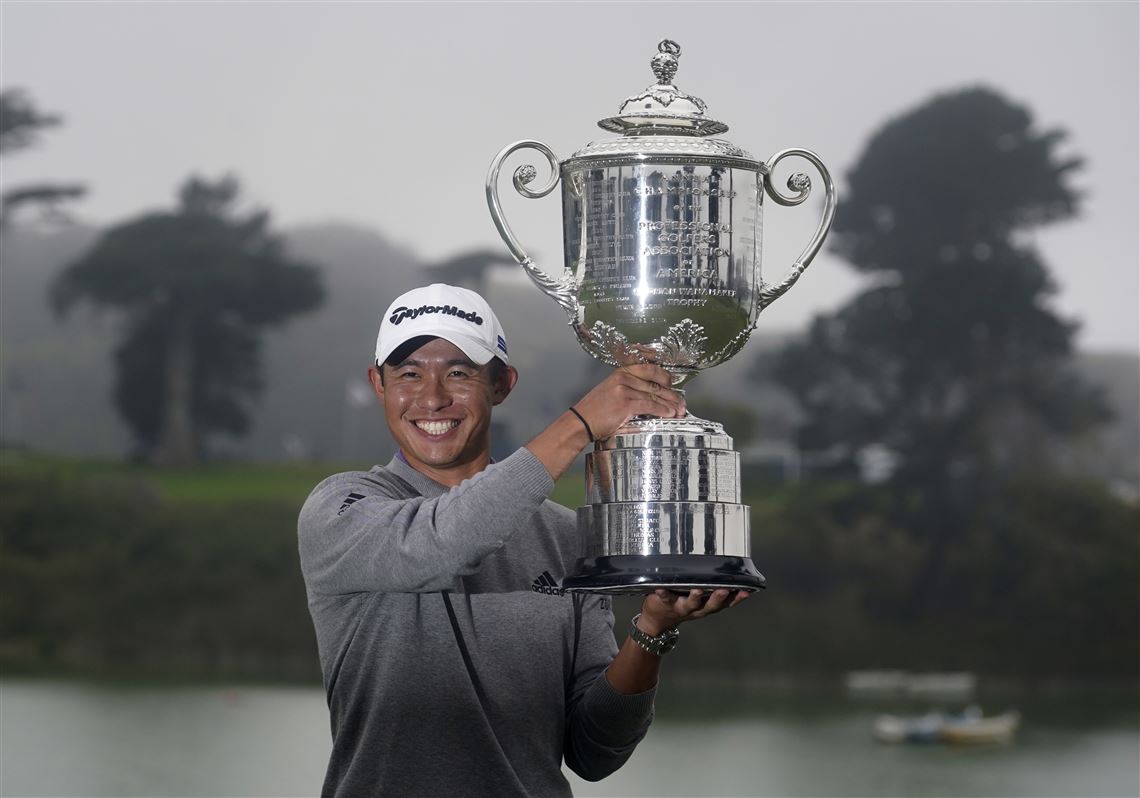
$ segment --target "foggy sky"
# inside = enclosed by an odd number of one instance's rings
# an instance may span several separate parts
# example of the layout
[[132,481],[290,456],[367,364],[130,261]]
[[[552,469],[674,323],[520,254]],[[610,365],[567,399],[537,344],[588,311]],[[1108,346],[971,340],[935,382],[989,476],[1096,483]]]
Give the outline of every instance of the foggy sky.
[[[486,210],[483,186],[488,163],[500,148],[520,138],[541,139],[562,158],[607,134],[594,125],[654,80],[647,64],[661,38],[675,38],[683,48],[675,84],[709,103],[709,115],[731,126],[725,137],[762,160],[786,146],[813,149],[828,163],[843,197],[844,176],[882,123],[939,93],[983,83],[1031,109],[1040,128],[1062,127],[1071,133],[1064,150],[1088,159],[1075,184],[1088,195],[1081,219],[1043,229],[1035,238],[1061,289],[1057,309],[1084,322],[1078,341],[1083,348],[1137,350],[1138,344],[1138,5],[1134,3],[578,3],[574,4],[88,3],[5,2],[0,6],[2,86],[27,88],[41,108],[65,115],[65,126],[46,133],[37,149],[5,158],[4,186],[44,179],[87,182],[92,193],[76,207],[82,220],[103,225],[173,202],[174,189],[190,174],[238,174],[251,201],[268,207],[282,227],[340,219],[368,226],[427,259],[478,247],[503,248]],[[861,284],[849,266],[825,252],[792,291],[761,316],[761,329],[800,328],[814,312],[834,308]],[[549,273],[561,270],[560,207],[557,191],[541,201],[517,198],[505,180],[502,191],[510,222],[522,241]],[[773,280],[790,265],[818,223],[819,201],[796,208],[769,207],[765,217],[764,276]]]

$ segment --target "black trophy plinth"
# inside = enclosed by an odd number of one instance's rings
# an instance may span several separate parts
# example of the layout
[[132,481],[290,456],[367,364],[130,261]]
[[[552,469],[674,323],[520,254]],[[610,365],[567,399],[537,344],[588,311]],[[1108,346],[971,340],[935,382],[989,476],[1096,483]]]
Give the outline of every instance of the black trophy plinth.
[[612,594],[632,594],[647,593],[659,588],[677,591],[722,589],[754,591],[765,588],[765,578],[748,557],[686,554],[659,554],[655,555],[622,555],[587,557],[578,560],[572,573],[563,580],[562,587],[567,591]]

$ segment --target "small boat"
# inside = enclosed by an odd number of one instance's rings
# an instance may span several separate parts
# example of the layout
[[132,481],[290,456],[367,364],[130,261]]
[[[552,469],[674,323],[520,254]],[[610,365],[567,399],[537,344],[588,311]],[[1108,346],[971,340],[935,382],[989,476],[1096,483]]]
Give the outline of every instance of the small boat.
[[884,714],[877,717],[874,726],[874,736],[882,742],[893,743],[909,742],[914,743],[930,743],[938,741],[940,732],[945,722],[945,716],[941,713],[933,712],[925,715],[914,717],[906,717]]
[[945,742],[955,744],[983,744],[1002,743],[1010,741],[1020,724],[1020,712],[1008,711],[995,716],[966,719],[953,719],[946,721],[940,731],[940,739]]
[[995,716],[985,717],[977,706],[971,706],[958,715],[949,715],[939,712],[933,712],[918,716],[909,717],[881,714],[874,723],[874,735],[879,741],[891,743],[909,742],[914,743],[985,744],[1007,742],[1012,738],[1020,723],[1020,714],[1015,711],[1009,711]]

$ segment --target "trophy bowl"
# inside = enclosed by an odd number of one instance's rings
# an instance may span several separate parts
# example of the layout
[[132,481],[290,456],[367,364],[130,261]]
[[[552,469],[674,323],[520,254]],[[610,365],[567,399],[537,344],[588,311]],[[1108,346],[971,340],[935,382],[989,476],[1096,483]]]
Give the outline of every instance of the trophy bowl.
[[[527,139],[505,147],[493,160],[487,178],[487,204],[502,239],[535,284],[566,311],[570,327],[585,351],[611,367],[655,362],[669,371],[677,388],[693,376],[734,356],[748,340],[761,310],[791,288],[821,247],[835,214],[835,189],[824,163],[810,150],[784,149],[762,163],[728,141],[710,137],[729,128],[707,117],[704,102],[672,85],[681,47],[665,39],[651,62],[657,83],[626,100],[617,116],[601,120],[598,126],[623,135],[591,143],[561,162],[544,143]],[[759,589],[765,581],[750,558],[749,508],[741,503],[739,457],[721,424],[691,416],[683,419],[635,418],[586,457],[587,504],[576,511],[583,549],[573,572],[562,582],[566,590],[610,593],[673,589]],[[512,185],[526,198],[543,198],[562,182],[564,269],[556,280],[537,266],[513,234],[503,214],[497,187],[505,159],[524,148],[544,155],[551,173],[544,185],[533,187],[538,171],[528,164],[514,170]],[[775,190],[770,179],[777,163],[790,155],[811,161],[824,180],[826,195],[821,225],[790,270],[776,283],[762,280],[761,253],[764,196],[783,206],[800,205],[811,193],[811,180],[801,172],[790,176],[787,195]]]

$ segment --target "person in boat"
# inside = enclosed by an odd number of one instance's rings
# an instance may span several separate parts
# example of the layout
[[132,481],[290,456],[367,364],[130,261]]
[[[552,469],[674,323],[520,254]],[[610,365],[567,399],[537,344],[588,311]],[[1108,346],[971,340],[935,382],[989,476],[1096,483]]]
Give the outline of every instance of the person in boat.
[[578,556],[575,515],[546,497],[588,443],[608,437],[634,416],[682,417],[686,406],[663,368],[648,363],[616,370],[521,448],[496,463],[491,458],[491,413],[515,388],[519,372],[510,364],[506,337],[493,310],[480,295],[463,288],[434,284],[397,297],[382,318],[369,378],[398,451],[386,466],[334,475],[314,488],[298,518],[300,556],[331,719],[332,751],[323,788],[325,796],[393,795],[556,796],[571,794],[562,763],[587,780],[603,779],[625,763],[650,726],[662,655],[676,642],[678,624],[713,614],[746,599],[746,591],[676,594],[662,590],[647,595],[620,650],[615,642],[613,615],[607,597],[566,593],[558,586]]

